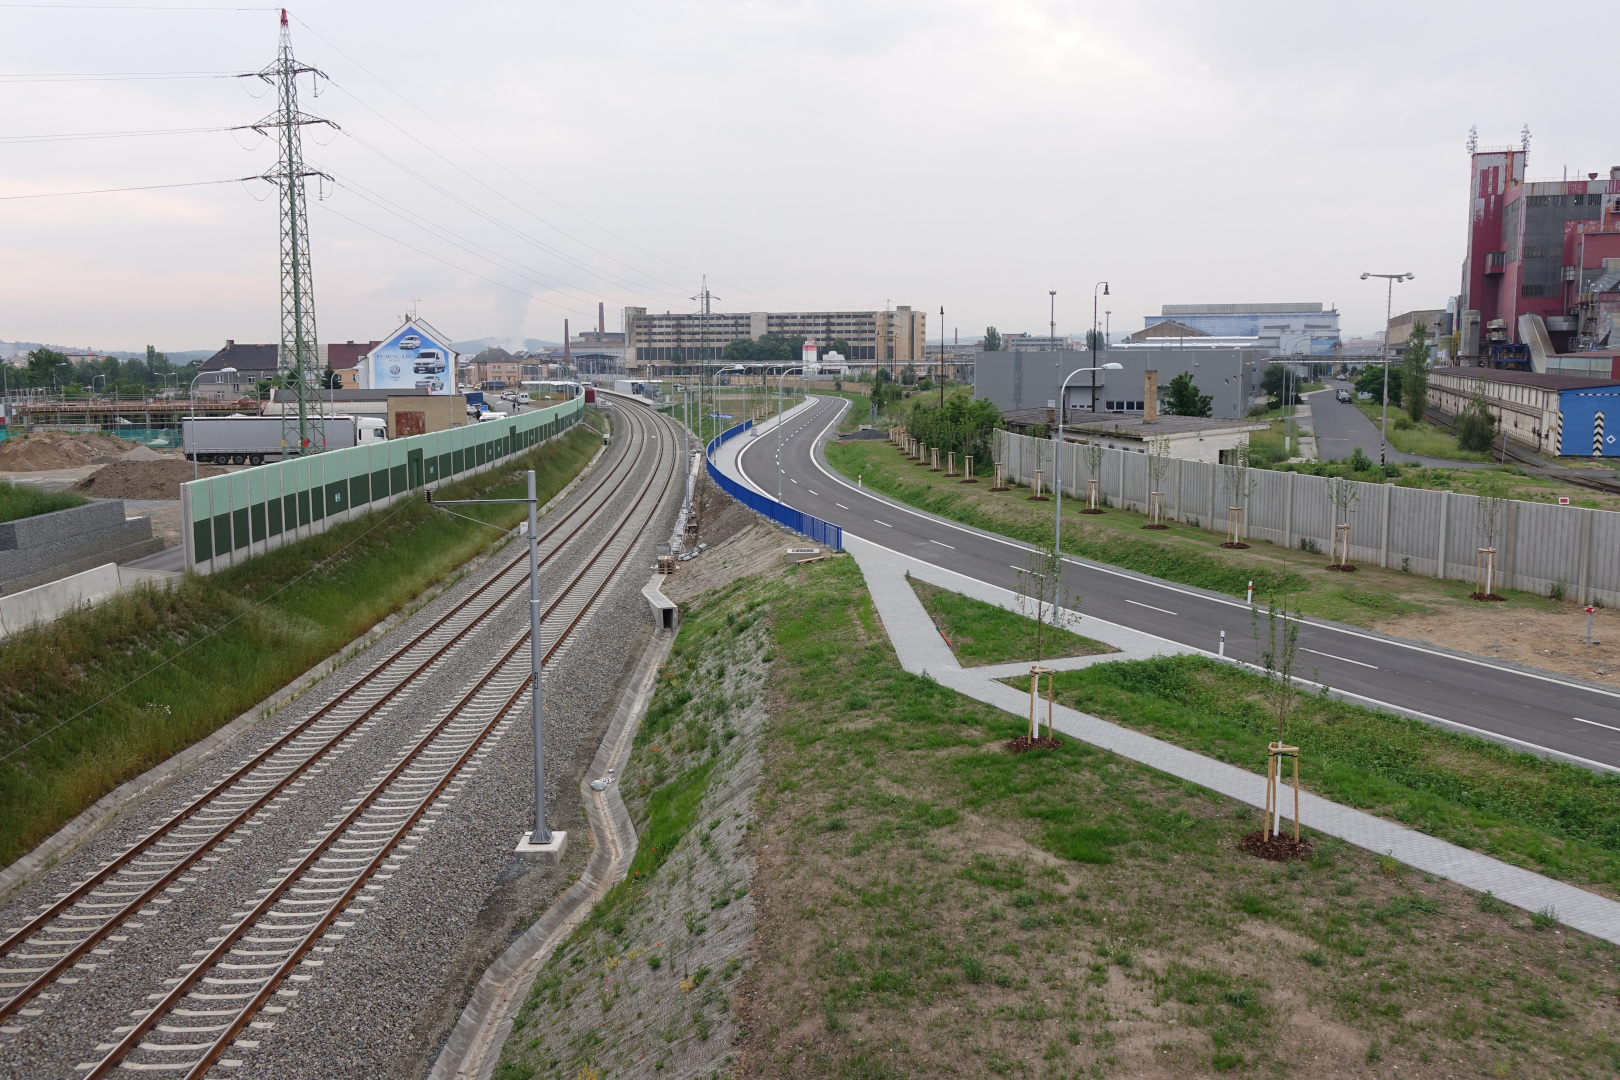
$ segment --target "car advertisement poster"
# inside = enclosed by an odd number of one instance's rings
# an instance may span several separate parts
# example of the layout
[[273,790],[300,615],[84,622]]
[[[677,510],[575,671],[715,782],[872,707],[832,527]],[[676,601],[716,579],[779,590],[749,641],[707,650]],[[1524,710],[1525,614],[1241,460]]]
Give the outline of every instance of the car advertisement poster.
[[418,323],[408,323],[371,352],[372,379],[371,386],[375,389],[425,389],[432,395],[454,394],[455,390],[457,353]]

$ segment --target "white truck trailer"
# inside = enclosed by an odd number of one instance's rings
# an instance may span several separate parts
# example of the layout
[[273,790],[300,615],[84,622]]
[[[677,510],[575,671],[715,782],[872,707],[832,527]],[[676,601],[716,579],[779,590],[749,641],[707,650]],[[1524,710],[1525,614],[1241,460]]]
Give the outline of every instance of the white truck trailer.
[[[281,416],[244,416],[189,417],[182,419],[182,446],[186,457],[203,463],[258,465],[298,454],[298,448],[282,446],[283,420]],[[387,421],[383,418],[339,415],[326,417],[312,416],[308,420],[311,445],[315,451],[340,449],[387,441]]]

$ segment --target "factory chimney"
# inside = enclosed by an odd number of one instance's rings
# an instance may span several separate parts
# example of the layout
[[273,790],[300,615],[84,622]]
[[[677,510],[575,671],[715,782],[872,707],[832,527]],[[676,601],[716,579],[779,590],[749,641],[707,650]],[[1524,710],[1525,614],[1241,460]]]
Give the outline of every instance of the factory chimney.
[[565,366],[571,367],[570,333],[569,326],[569,320],[565,318],[564,323],[564,354],[563,361]]
[[598,322],[598,330],[599,342],[605,334],[605,302],[599,301]]
[[1149,369],[1144,372],[1143,406],[1143,423],[1150,423],[1156,421],[1158,410],[1158,377],[1156,369]]

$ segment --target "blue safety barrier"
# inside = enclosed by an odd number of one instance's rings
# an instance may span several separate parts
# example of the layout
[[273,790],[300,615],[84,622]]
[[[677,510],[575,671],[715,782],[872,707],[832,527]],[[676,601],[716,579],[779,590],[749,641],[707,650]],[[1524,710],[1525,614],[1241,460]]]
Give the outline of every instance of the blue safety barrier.
[[836,551],[842,551],[842,528],[826,521],[788,506],[772,498],[760,494],[738,482],[717,469],[712,460],[712,453],[723,443],[751,428],[754,422],[750,420],[724,431],[709,442],[706,453],[706,464],[709,475],[722,490],[755,511]]

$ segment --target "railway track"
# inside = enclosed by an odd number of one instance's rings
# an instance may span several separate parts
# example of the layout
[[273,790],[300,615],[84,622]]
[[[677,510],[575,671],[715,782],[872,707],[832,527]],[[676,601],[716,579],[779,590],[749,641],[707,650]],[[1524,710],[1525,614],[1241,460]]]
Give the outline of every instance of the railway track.
[[[1514,463],[1545,477],[1610,494],[1620,494],[1620,482],[1606,477],[1583,475],[1585,471],[1550,465],[1532,452],[1507,442],[1498,441],[1492,452],[1499,456],[1503,454]],[[1446,431],[1452,430],[1454,418],[1434,410],[1429,410],[1426,415],[1427,420]]]
[[[220,848],[292,801],[300,787],[322,772],[318,765],[353,744],[403,692],[435,670],[465,636],[494,614],[526,581],[525,555],[520,555],[305,720],[293,725],[230,774],[8,934],[1,946],[7,954],[8,974],[26,976],[20,985],[14,982],[0,1017],[42,1012],[22,1007],[106,944],[119,928],[142,929],[133,917],[167,901],[164,892],[183,891],[223,858]],[[395,812],[406,794],[434,793],[415,802],[412,826],[497,729],[502,717],[527,689],[527,664],[511,662],[524,648],[527,632],[510,644],[458,702],[407,750],[391,775],[374,784],[264,899],[291,896],[300,888],[331,894],[332,860],[354,863],[357,837],[374,837],[383,822],[399,822]],[[579,567],[551,602],[545,619],[560,626],[545,653],[554,661],[671,494],[670,467],[676,440],[655,438],[658,421],[640,410],[625,410],[627,448],[601,483],[541,535],[543,562]],[[290,924],[278,916],[309,905],[294,898],[290,908],[257,905],[244,915],[238,930],[218,940],[222,958],[198,961],[192,970],[203,973],[216,964],[242,967],[241,944],[260,957],[274,953]],[[186,1030],[191,1041],[174,1044],[159,1032],[164,1050],[142,1050],[151,1040],[106,1046],[113,1065],[132,1051],[159,1055],[158,1062],[130,1062],[130,1068],[177,1071],[173,1057],[217,1025],[192,1023],[237,1009],[172,1007],[182,1022],[159,1025]],[[603,542],[587,555],[570,542],[587,524],[606,519],[616,496],[629,493],[629,503]],[[632,477],[651,455],[653,465],[644,482],[630,491]],[[369,866],[354,880],[368,880],[378,867]],[[442,783],[426,781],[443,764]],[[393,852],[402,833],[380,849]],[[262,916],[262,933],[247,935]],[[315,948],[313,938],[294,948]]]

